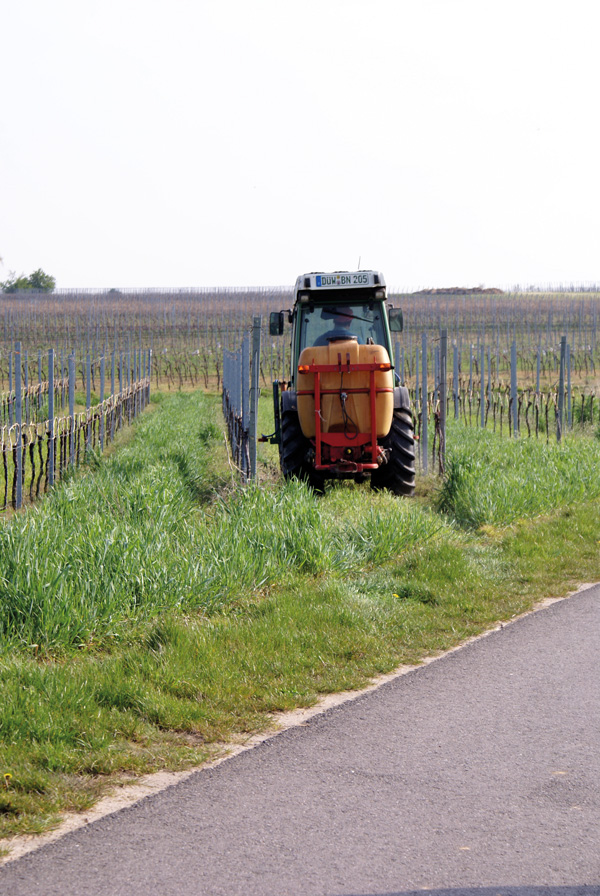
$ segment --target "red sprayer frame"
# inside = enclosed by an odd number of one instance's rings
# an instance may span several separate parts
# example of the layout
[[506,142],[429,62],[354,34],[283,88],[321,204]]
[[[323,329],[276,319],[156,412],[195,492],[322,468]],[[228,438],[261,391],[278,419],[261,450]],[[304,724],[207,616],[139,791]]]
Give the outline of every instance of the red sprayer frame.
[[[378,460],[381,450],[377,444],[376,398],[379,393],[394,392],[389,388],[375,388],[375,373],[381,371],[388,371],[394,368],[389,362],[351,363],[349,353],[345,356],[347,361],[343,362],[339,352],[337,364],[300,364],[297,371],[301,374],[314,374],[314,390],[298,390],[297,395],[314,396],[315,406],[315,469],[320,470],[337,469],[340,473],[348,472],[352,473],[378,469],[380,464]],[[323,434],[321,428],[321,395],[340,394],[369,394],[370,400],[371,424],[370,432],[358,433],[350,437],[345,433],[336,432]],[[349,388],[321,389],[321,375],[329,373],[353,373],[356,372],[369,372],[369,387]],[[347,460],[342,457],[342,448],[354,448],[370,445],[369,450],[372,458],[371,462],[361,462]],[[322,451],[322,443],[332,448],[332,462],[323,464]]]

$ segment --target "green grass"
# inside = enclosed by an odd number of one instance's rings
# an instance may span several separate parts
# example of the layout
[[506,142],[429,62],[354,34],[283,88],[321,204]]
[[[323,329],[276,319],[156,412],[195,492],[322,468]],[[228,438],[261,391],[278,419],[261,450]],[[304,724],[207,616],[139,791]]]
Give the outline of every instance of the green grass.
[[577,434],[566,433],[561,443],[525,438],[500,439],[491,432],[454,425],[449,427],[447,476],[437,499],[437,508],[450,515],[461,524],[475,528],[485,525],[507,526],[522,518],[532,518],[578,502],[600,497],[600,440]]
[[[112,781],[159,768],[178,768],[203,761],[219,742],[269,726],[271,712],[312,704],[321,693],[355,687],[403,662],[415,662],[528,608],[540,597],[563,594],[581,581],[600,578],[600,509],[588,477],[597,462],[598,444],[587,438],[540,454],[535,442],[502,440],[461,428],[452,433],[451,474],[443,487],[419,484],[423,499],[412,501],[371,493],[367,485],[341,484],[317,499],[303,484],[274,481],[275,447],[261,445],[262,486],[234,487],[225,452],[217,396],[194,393],[163,399],[123,437],[123,445],[88,474],[74,478],[35,508],[6,521],[0,529],[0,677],[3,695],[0,737],[0,835],[45,830],[63,810],[85,810]],[[261,409],[264,431],[270,432],[268,398]]]

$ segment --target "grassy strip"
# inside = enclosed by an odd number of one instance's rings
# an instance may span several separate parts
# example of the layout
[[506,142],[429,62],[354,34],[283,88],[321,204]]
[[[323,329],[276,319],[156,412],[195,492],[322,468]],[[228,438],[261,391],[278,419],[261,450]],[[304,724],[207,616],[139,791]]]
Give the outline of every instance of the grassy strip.
[[150,414],[137,425],[137,439],[104,462],[99,460],[94,476],[75,477],[61,486],[49,500],[16,517],[0,529],[0,640],[4,649],[20,645],[45,654],[120,638],[130,629],[131,620],[142,620],[181,604],[192,606],[199,593],[204,601],[202,554],[194,540],[199,505],[225,480],[225,469],[215,472],[215,452],[207,452],[206,445],[219,446],[218,457],[222,461],[221,429],[215,422],[213,407],[196,417],[188,396],[175,396],[167,413]]
[[[537,598],[566,592],[581,580],[598,578],[600,518],[599,502],[577,503],[537,520],[525,520],[507,529],[462,530],[428,507],[351,485],[334,488],[319,500],[296,483],[222,492],[228,482],[215,396],[186,395],[171,398],[138,425],[134,441],[99,466],[95,474],[72,482],[37,509],[6,524],[1,534],[3,648],[1,660],[0,774],[7,776],[0,797],[0,834],[39,831],[55,823],[57,812],[88,807],[107,784],[131,774],[203,761],[216,742],[269,725],[269,712],[310,704],[323,692],[358,686],[373,675],[444,648],[530,607]],[[43,545],[55,546],[51,558],[43,554]],[[32,550],[37,556],[23,568]],[[503,453],[514,449],[502,441]]]
[[437,500],[438,509],[450,515],[462,525],[477,528],[485,524],[507,526],[522,518],[531,518],[580,501],[591,500],[600,496],[600,439],[567,432],[560,444],[525,438],[502,440],[489,431],[453,424],[448,433],[449,459],[447,475]]

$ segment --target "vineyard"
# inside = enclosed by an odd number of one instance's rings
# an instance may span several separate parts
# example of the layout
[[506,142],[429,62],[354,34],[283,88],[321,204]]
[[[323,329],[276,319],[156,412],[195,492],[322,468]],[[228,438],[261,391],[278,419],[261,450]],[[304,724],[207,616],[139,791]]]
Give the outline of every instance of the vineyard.
[[[0,548],[0,681],[3,695],[0,752],[4,783],[0,799],[0,836],[46,830],[66,811],[84,811],[122,776],[200,764],[229,740],[267,729],[275,712],[310,705],[323,693],[362,686],[373,676],[419,660],[529,609],[544,596],[562,594],[598,577],[600,511],[597,312],[598,293],[397,295],[391,301],[404,308],[405,328],[395,348],[395,371],[411,392],[420,449],[415,501],[367,490],[364,483],[344,482],[316,497],[302,482],[280,478],[276,445],[252,443],[249,431],[273,432],[272,377],[284,377],[289,363],[289,336],[268,336],[268,312],[290,306],[291,290],[132,292],[1,296],[0,369],[2,450]],[[51,493],[33,508],[17,513],[19,489],[23,505]],[[448,449],[443,477],[440,473],[440,436]],[[231,443],[225,442],[222,409],[230,425]],[[118,450],[100,453],[118,435]]]
[[[223,350],[237,350],[256,315],[262,315],[264,326],[260,371],[263,386],[286,372],[286,336],[269,338],[267,324],[269,312],[291,307],[292,288],[117,291],[97,292],[72,290],[60,293],[3,295],[0,310],[0,389],[8,389],[9,369],[8,353],[18,339],[29,352],[30,382],[46,378],[46,353],[51,347],[57,351],[57,365],[73,351],[83,380],[86,353],[92,356],[91,378],[99,376],[99,354],[152,349],[152,380],[169,388],[198,387],[221,387]],[[415,385],[422,334],[428,335],[433,370],[435,345],[443,328],[447,329],[449,345],[457,348],[461,383],[473,385],[471,377],[479,375],[481,353],[484,349],[487,375],[494,389],[501,389],[510,374],[512,344],[516,343],[520,387],[550,391],[558,381],[561,336],[567,337],[574,388],[592,393],[600,360],[597,333],[600,314],[600,293],[458,293],[389,294],[390,301],[404,310],[405,327],[396,364],[403,381]]]
[[[45,491],[88,451],[100,447],[147,403],[150,383],[167,390],[197,388],[224,392],[224,405],[235,395],[236,408],[227,408],[234,458],[244,475],[255,472],[255,459],[249,457],[247,409],[249,405],[250,369],[241,370],[250,332],[258,317],[263,320],[259,354],[252,352],[254,391],[286,376],[289,335],[270,337],[266,325],[270,311],[288,308],[292,302],[291,288],[227,289],[119,291],[68,291],[49,295],[24,292],[2,297],[0,321],[0,443],[3,461],[1,508],[21,506],[21,489],[31,501]],[[489,428],[500,436],[561,437],[564,431],[593,427],[599,419],[596,400],[600,354],[597,337],[600,297],[597,292],[512,293],[452,290],[390,295],[390,301],[404,310],[405,327],[393,358],[398,381],[408,386],[414,409],[421,470],[444,469],[446,415],[471,427]],[[15,362],[17,342],[23,342],[19,365]],[[231,373],[231,362],[239,354],[239,369]]]
[[95,452],[102,453],[106,444],[114,440],[116,432],[140,414],[149,402],[151,356],[149,351],[143,357],[141,351],[116,358],[114,351],[110,360],[110,393],[105,394],[107,360],[103,354],[99,360],[99,392],[92,405],[92,390],[95,386],[92,375],[92,360],[88,352],[82,374],[85,395],[76,396],[77,374],[73,352],[64,366],[62,356],[57,370],[54,349],[48,352],[47,379],[43,379],[41,351],[38,351],[38,380],[30,385],[27,353],[17,341],[14,350],[8,352],[8,391],[2,393],[0,416],[0,449],[2,454],[3,496],[0,509],[5,511],[9,505],[16,510],[21,508],[25,499],[32,503]]

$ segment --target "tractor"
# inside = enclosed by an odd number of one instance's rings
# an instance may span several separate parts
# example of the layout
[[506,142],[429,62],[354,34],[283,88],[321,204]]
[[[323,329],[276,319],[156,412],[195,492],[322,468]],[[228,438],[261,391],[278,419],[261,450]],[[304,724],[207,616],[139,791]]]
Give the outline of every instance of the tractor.
[[392,333],[401,332],[403,327],[402,311],[387,304],[385,282],[382,274],[374,271],[303,274],[296,280],[293,309],[270,314],[270,335],[282,335],[287,320],[292,325],[290,379],[273,383],[275,432],[269,439],[279,445],[280,465],[284,477],[305,479],[316,492],[322,492],[327,479],[352,479],[359,482],[369,478],[371,487],[376,490],[386,489],[398,495],[413,495],[415,486],[414,424],[408,389],[401,384],[392,364]]

